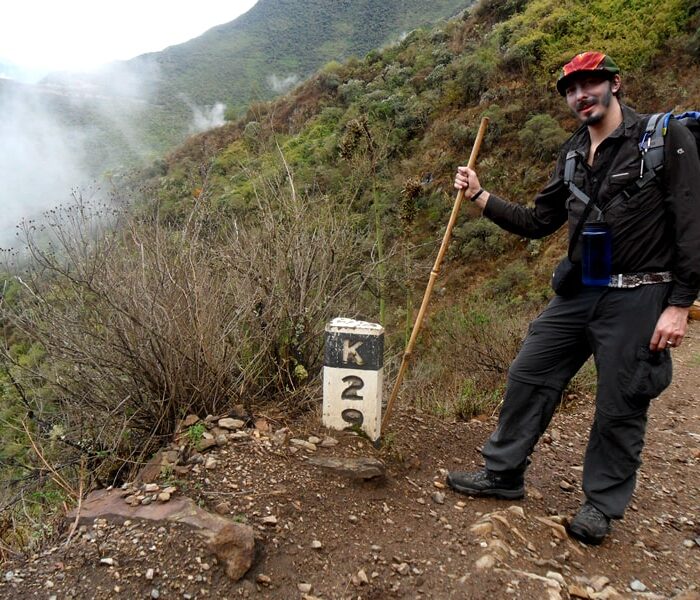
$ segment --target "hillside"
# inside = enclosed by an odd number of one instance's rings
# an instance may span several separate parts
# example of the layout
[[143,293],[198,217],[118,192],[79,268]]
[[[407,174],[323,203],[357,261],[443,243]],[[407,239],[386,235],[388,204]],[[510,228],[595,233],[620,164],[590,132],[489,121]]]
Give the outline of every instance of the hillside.
[[[481,116],[492,119],[477,166],[484,187],[526,204],[547,179],[558,146],[577,125],[553,87],[557,68],[585,43],[610,52],[623,69],[625,100],[642,111],[696,107],[700,96],[698,13],[680,0],[663,0],[652,13],[645,2],[614,0],[481,1],[474,10],[356,59],[327,64],[285,97],[254,104],[242,118],[191,138],[167,156],[115,182],[117,204],[106,207],[85,202],[51,214],[45,229],[23,231],[33,260],[20,264],[21,278],[7,277],[2,308],[6,344],[0,380],[7,441],[0,454],[7,477],[18,485],[7,489],[3,545],[27,547],[44,533],[47,509],[76,501],[89,488],[121,485],[162,446],[170,444],[184,416],[226,415],[240,405],[247,416],[306,433],[316,433],[325,324],[338,314],[382,323],[386,328],[385,387],[392,382],[454,198],[451,182],[455,166],[466,161]],[[563,231],[536,243],[508,236],[466,206],[458,224],[401,399],[407,429],[418,415],[451,440],[458,423],[491,418],[500,401],[505,375],[528,321],[552,294],[548,282],[553,264],[566,252]],[[569,396],[582,400],[570,422],[576,428],[589,419],[594,378],[589,364],[572,383]],[[538,479],[556,482],[552,467],[583,442],[576,436],[549,462],[540,463]],[[241,486],[253,498],[233,515],[253,520],[258,482],[248,472]],[[447,449],[434,456],[418,485],[424,491],[444,465]],[[182,445],[190,451],[207,431],[194,423]],[[389,464],[406,492],[400,458]],[[285,454],[272,481],[282,481],[289,463]],[[562,560],[537,547],[537,560]],[[470,434],[462,453],[472,452],[477,443]],[[327,484],[326,479],[312,479],[308,489]],[[539,501],[532,506],[540,517],[547,507]],[[688,512],[696,500],[683,495]],[[677,589],[669,578],[663,590]],[[683,437],[682,450],[694,451]]]
[[[47,76],[43,84],[70,88],[88,87],[94,94],[111,98],[119,105],[121,98],[134,98],[147,103],[143,112],[122,120],[127,131],[140,130],[145,147],[157,151],[169,148],[178,143],[198,125],[193,122],[193,110],[209,111],[216,104],[224,104],[230,117],[239,114],[252,102],[269,99],[289,89],[327,62],[365,54],[370,50],[396,39],[412,29],[452,16],[470,4],[468,0],[439,0],[426,6],[417,0],[376,2],[367,0],[360,2],[321,0],[302,2],[298,0],[260,0],[253,8],[230,23],[220,25],[187,42],[107,66],[98,74],[58,73]],[[86,118],[87,123],[100,128],[99,115],[108,116],[96,106],[92,109],[98,119]],[[108,149],[107,137],[98,133],[100,143]],[[114,143],[119,150],[125,145],[118,140]]]
[[[27,559],[13,558],[3,565],[0,597],[21,599],[47,594],[84,600],[116,598],[242,598],[355,600],[384,598],[564,600],[569,599],[697,600],[700,596],[700,407],[696,399],[700,359],[700,328],[696,322],[674,357],[676,371],[673,386],[653,403],[639,483],[630,509],[601,547],[587,547],[566,536],[561,525],[579,507],[582,459],[592,410],[590,398],[578,397],[555,415],[550,431],[537,446],[527,478],[526,498],[518,502],[468,498],[442,488],[446,469],[479,467],[479,447],[495,424],[494,417],[462,423],[447,422],[424,413],[401,409],[392,426],[392,441],[379,453],[363,437],[320,429],[317,413],[304,421],[259,418],[243,431],[228,434],[185,466],[164,466],[159,489],[173,486],[172,499],[132,508],[123,500],[152,479],[112,493],[112,502],[87,501],[77,515],[81,519],[70,544],[63,544],[76,518],[65,519],[50,548]],[[200,529],[164,517],[170,503],[180,502],[189,497],[216,517],[250,528],[256,547],[254,564],[242,579],[234,583],[225,571],[238,554],[234,541],[227,553],[208,545]],[[313,460],[331,457],[376,457],[386,464],[385,476],[363,482],[314,466]],[[183,457],[176,442],[166,451],[175,457]],[[308,440],[326,442],[310,447]]]

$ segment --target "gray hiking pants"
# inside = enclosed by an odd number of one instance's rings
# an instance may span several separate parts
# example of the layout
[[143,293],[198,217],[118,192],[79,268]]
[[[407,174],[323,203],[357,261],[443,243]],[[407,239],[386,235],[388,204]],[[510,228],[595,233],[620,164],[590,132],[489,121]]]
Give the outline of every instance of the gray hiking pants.
[[555,297],[531,325],[520,352],[509,370],[507,388],[497,428],[484,446],[483,453],[487,468],[494,471],[522,471],[539,438],[548,425],[568,383],[590,355],[594,356],[597,373],[596,408],[584,461],[583,488],[587,500],[611,518],[621,518],[634,490],[644,439],[649,403],[670,384],[672,369],[670,354],[667,349],[657,353],[650,352],[648,346],[658,318],[665,306],[669,284],[653,284],[631,289],[588,288],[571,298]]

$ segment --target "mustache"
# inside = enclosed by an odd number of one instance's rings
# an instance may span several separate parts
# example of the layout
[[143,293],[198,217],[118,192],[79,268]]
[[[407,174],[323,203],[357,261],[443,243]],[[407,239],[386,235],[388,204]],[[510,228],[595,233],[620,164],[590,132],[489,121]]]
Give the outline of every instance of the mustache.
[[576,110],[582,110],[591,106],[593,106],[599,103],[598,99],[587,99],[589,100],[581,101],[577,102],[575,106]]

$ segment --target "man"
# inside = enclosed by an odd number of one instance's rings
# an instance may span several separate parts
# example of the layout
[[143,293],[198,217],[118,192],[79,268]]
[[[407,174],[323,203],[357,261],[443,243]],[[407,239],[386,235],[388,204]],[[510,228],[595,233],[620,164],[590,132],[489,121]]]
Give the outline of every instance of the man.
[[568,220],[572,263],[580,263],[582,250],[579,220],[603,221],[612,238],[611,270],[603,285],[587,286],[565,297],[557,295],[533,322],[519,353],[509,371],[506,393],[497,428],[482,449],[486,468],[476,472],[450,472],[446,481],[456,492],[513,499],[524,496],[524,474],[531,452],[550,421],[566,385],[592,353],[597,367],[596,409],[584,461],[583,485],[586,501],[568,526],[570,534],[587,543],[600,544],[610,530],[610,519],[620,519],[633,493],[643,445],[649,402],[671,383],[670,349],[680,345],[686,332],[688,311],[700,289],[700,168],[695,140],[687,129],[671,119],[664,141],[664,163],[659,175],[640,188],[633,185],[643,171],[639,145],[648,120],[620,102],[621,77],[613,59],[599,52],[583,52],[566,64],[556,86],[582,125],[562,147],[553,177],[529,207],[509,202],[481,188],[476,172],[466,167],[459,167],[454,187],[464,190],[489,219],[516,235],[538,238],[553,233]]

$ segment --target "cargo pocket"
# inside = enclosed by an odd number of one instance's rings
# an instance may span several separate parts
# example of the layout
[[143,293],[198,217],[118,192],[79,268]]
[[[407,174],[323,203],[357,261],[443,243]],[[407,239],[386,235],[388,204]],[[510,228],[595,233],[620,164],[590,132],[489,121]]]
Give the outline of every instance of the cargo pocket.
[[668,349],[657,352],[651,352],[646,346],[638,349],[636,356],[636,367],[625,393],[631,403],[639,406],[647,403],[658,396],[670,384],[672,376],[672,360]]

